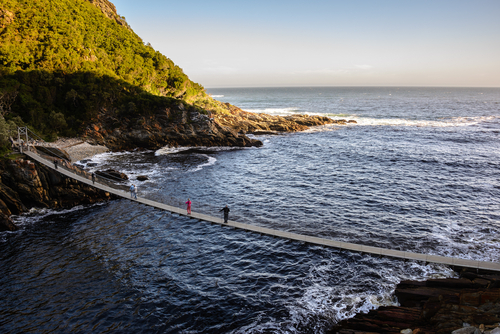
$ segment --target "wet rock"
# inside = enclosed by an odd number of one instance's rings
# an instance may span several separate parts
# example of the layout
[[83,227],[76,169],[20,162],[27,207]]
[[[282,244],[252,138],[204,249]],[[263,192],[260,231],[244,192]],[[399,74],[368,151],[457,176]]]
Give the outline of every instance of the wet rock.
[[18,230],[18,228],[8,216],[2,212],[0,212],[0,231],[14,231]]
[[140,175],[142,176],[138,176],[135,178],[139,181],[144,181],[149,180],[149,177],[144,175]]
[[0,212],[6,216],[13,214],[20,214],[27,211],[31,208],[68,208],[82,204],[92,204],[97,202],[109,200],[111,198],[110,194],[69,178],[52,169],[25,159],[11,161],[4,161],[0,162]]
[[[250,138],[243,134],[239,134],[231,128],[214,121],[195,107],[177,103],[173,103],[162,110],[157,110],[149,116],[141,116],[137,119],[125,119],[116,120],[112,113],[101,113],[93,122],[87,126],[84,136],[90,143],[104,145],[114,151],[133,150],[138,148],[153,149],[158,149],[165,146],[236,146],[241,147],[262,146],[262,141]],[[115,129],[110,131],[107,129]]]
[[473,334],[477,329],[476,327],[468,326],[469,327],[465,327],[452,331],[452,334]]
[[359,331],[382,333],[395,333],[410,328],[415,328],[412,333],[476,333],[489,332],[485,329],[494,329],[500,321],[500,289],[493,284],[500,279],[500,274],[488,272],[480,273],[474,273],[464,270],[461,279],[431,279],[425,282],[403,281],[396,287],[395,295],[401,306],[397,307],[381,307],[366,314],[358,314],[354,318],[345,320],[332,329],[329,333],[352,333]]
[[260,140],[249,138],[246,134],[270,134],[301,131],[305,130],[312,126],[331,124],[343,125],[356,122],[349,120],[336,120],[323,116],[296,115],[284,116],[274,116],[262,114],[249,113],[229,104],[223,104],[229,112],[215,114],[210,117],[204,114],[200,109],[187,104],[173,103],[161,110],[154,112],[149,116],[141,116],[137,119],[116,119],[114,114],[103,112],[87,126],[84,136],[90,143],[104,145],[114,151],[131,150],[138,148],[157,149],[166,146],[204,146],[259,147],[263,145]]
[[103,178],[108,180],[121,182],[129,179],[127,175],[123,173],[113,169],[107,169],[109,170],[101,171],[96,171],[95,174]]
[[257,114],[244,111],[228,104],[226,106],[230,109],[231,114],[217,115],[214,119],[220,124],[232,128],[239,132],[255,134],[255,135],[262,134],[290,132],[302,131],[308,129],[309,127],[330,124],[344,125],[348,123],[356,123],[356,121],[336,120],[323,116],[312,116],[299,114],[286,116],[274,116],[263,114]]

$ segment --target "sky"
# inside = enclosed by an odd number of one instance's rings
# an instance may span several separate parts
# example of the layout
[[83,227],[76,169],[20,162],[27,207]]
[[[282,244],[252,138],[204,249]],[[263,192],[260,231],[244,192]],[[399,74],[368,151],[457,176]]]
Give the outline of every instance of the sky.
[[110,0],[115,4],[117,11],[140,37],[183,69],[190,79],[208,88],[227,87],[351,86],[427,86],[468,87],[500,87],[500,0],[341,0],[285,0],[213,0]]

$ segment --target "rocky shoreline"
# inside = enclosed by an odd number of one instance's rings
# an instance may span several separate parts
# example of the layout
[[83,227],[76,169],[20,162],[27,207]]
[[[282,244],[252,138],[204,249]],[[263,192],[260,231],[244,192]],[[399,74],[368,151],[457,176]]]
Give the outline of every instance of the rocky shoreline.
[[[180,104],[176,113],[167,109],[148,119],[144,118],[138,124],[125,120],[117,126],[117,121],[105,113],[86,129],[85,135],[80,138],[62,138],[48,147],[37,149],[56,150],[72,162],[82,160],[104,152],[138,149],[157,149],[164,146],[262,146],[262,141],[249,138],[246,134],[278,134],[305,130],[313,126],[330,125],[346,125],[355,121],[331,119],[327,117],[302,115],[274,116],[246,112],[238,108],[228,105],[229,114],[220,114],[208,117]],[[463,270],[458,279],[430,280],[422,282],[408,281],[402,282],[397,286],[395,294],[400,306],[381,307],[366,314],[359,314],[336,325],[328,333],[352,334],[357,333],[470,333],[485,333],[500,334],[500,273],[479,273]],[[112,199],[112,195],[68,178],[47,167],[31,161],[26,156],[18,154],[17,159],[0,161],[0,231],[13,231],[17,228],[8,216],[21,214],[33,207],[59,209],[84,204],[91,204]],[[175,119],[179,112],[182,117]]]
[[248,112],[227,103],[224,105],[230,110],[230,114],[222,114],[214,116],[216,121],[223,126],[229,127],[240,133],[247,134],[267,134],[271,133],[276,134],[288,132],[294,132],[307,130],[311,127],[331,124],[342,125],[357,123],[356,121],[343,119],[335,120],[325,116],[298,114],[286,116],[274,116],[266,114],[260,114]]
[[90,144],[104,146],[113,151],[128,151],[140,148],[145,149],[158,149],[165,146],[200,146],[259,147],[263,145],[259,139],[248,138],[247,134],[256,134],[279,133],[303,131],[313,126],[318,126],[330,124],[344,125],[356,122],[352,120],[334,120],[325,116],[293,115],[284,117],[253,113],[247,112],[229,104],[224,104],[228,112],[215,114],[204,114],[192,106],[178,103],[157,111],[148,116],[142,116],[138,119],[117,119],[108,112],[101,112],[87,127],[82,138]]
[[110,151],[106,146],[102,145],[93,145],[84,140],[80,138],[59,138],[58,140],[52,143],[46,143],[46,147],[47,146],[60,150],[65,154],[63,155],[68,157],[70,162],[75,162],[81,160],[90,158],[98,154],[104,153]]
[[459,274],[459,278],[437,279],[429,279],[425,281],[404,281],[398,284],[394,294],[401,306],[393,306],[381,307],[366,314],[358,314],[352,318],[341,322],[327,333],[330,334],[394,333],[415,334],[440,334],[444,333],[465,334],[500,334],[500,273],[463,269]]
[[[117,120],[104,111],[90,124],[81,138],[60,138],[55,142],[42,145],[32,144],[37,151],[72,162],[80,161],[108,151],[127,151],[139,149],[158,149],[165,146],[234,146],[238,147],[263,146],[261,141],[247,137],[245,133],[277,133],[302,131],[314,126],[329,124],[347,124],[349,121],[337,121],[321,116],[295,115],[286,117],[249,113],[228,104],[229,114],[215,115],[211,118],[192,106],[178,103],[147,117],[136,120]],[[10,214],[21,214],[33,207],[48,208],[65,208],[82,204],[89,204],[109,199],[110,195],[70,179],[46,167],[30,161],[26,156],[20,155],[17,160],[3,160],[0,164],[0,207],[1,217],[0,230],[16,230],[15,226],[9,218]]]
[[92,204],[109,200],[115,197],[108,193],[69,178],[43,165],[30,161],[28,157],[21,154],[19,154],[15,160],[6,160],[0,161],[0,231],[13,231],[18,229],[9,217],[12,215],[17,215],[28,212],[32,208],[47,208],[56,209],[69,208],[79,205]]

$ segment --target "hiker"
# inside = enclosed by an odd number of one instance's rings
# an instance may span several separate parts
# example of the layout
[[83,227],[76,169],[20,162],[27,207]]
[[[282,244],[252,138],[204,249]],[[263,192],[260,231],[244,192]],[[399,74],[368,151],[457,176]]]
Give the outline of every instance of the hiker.
[[230,211],[230,210],[227,205],[225,207],[220,210],[219,211],[219,212],[224,211],[224,223],[227,224],[228,222],[228,215]]
[[130,186],[131,198],[137,199],[137,186],[136,188],[135,184],[132,184],[131,188]]
[[191,214],[191,205],[192,203],[188,197],[188,201],[184,203],[188,204],[187,205],[187,214]]
[[58,167],[58,161],[56,160],[54,160],[54,165],[56,170]]
[[91,173],[93,174],[90,176],[92,176],[92,180],[93,184],[95,184],[95,180],[96,178],[95,173]]

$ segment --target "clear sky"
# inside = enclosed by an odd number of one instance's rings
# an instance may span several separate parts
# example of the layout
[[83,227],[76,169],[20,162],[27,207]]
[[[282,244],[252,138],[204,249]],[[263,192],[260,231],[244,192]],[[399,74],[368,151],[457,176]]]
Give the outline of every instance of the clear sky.
[[328,86],[435,86],[500,87],[500,0],[329,0],[251,0],[174,0],[111,0],[133,29],[143,40],[174,61],[194,81],[206,87]]

